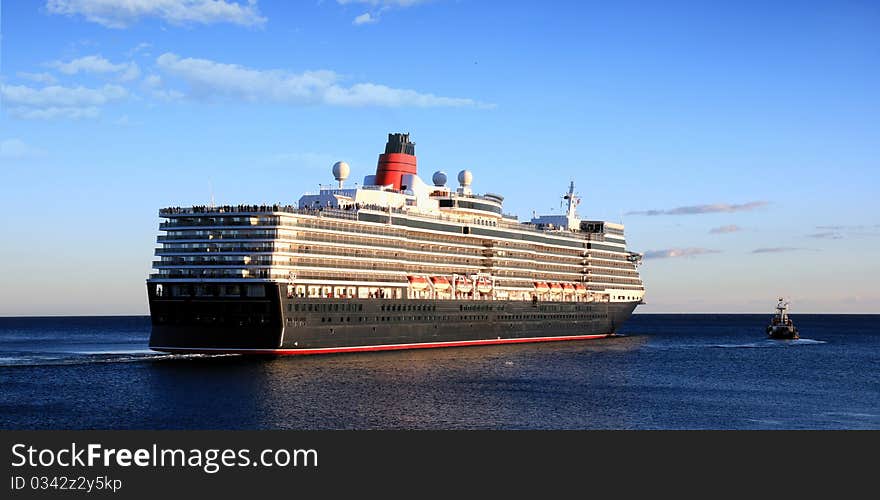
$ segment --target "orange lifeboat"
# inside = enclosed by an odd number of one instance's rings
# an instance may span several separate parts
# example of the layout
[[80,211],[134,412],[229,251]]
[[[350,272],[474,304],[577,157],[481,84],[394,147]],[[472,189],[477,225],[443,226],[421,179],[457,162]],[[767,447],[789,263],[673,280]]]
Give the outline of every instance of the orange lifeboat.
[[575,288],[573,284],[567,283],[565,283],[562,285],[565,292],[568,293],[573,293],[575,290]]
[[537,293],[546,293],[549,291],[549,287],[547,283],[541,282],[535,282],[534,285],[535,289]]
[[415,290],[423,290],[428,287],[428,283],[425,277],[418,276],[408,276],[409,283],[411,288]]
[[493,287],[491,282],[488,278],[482,277],[477,281],[477,290],[481,293],[487,293],[491,292]]
[[444,277],[435,277],[430,278],[432,284],[435,290],[444,291],[448,290],[451,286],[450,282]]
[[471,292],[473,288],[472,284],[469,280],[464,277],[457,278],[455,283],[456,287],[456,290],[460,292],[467,293]]
[[551,283],[550,285],[550,289],[551,293],[558,293],[562,292],[563,288],[559,283]]
[[576,284],[575,287],[575,293],[579,295],[586,295],[587,291],[586,287],[582,284]]

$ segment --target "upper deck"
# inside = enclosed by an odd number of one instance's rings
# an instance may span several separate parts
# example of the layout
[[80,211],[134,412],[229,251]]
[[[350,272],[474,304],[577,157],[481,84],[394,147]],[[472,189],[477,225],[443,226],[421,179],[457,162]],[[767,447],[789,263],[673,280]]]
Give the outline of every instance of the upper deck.
[[465,169],[458,174],[459,188],[446,187],[446,174],[435,172],[431,187],[418,178],[414,145],[405,137],[391,137],[374,175],[365,177],[363,187],[345,188],[349,166],[339,161],[332,167],[339,186],[324,186],[316,193],[305,193],[297,203],[280,204],[168,207],[159,210],[161,234],[152,282],[189,282],[263,279],[284,282],[303,288],[305,294],[326,293],[326,288],[360,286],[370,294],[381,289],[400,296],[414,297],[474,294],[478,292],[444,291],[441,283],[466,278],[473,288],[484,281],[482,297],[560,297],[577,301],[594,297],[629,299],[640,297],[644,289],[637,270],[641,255],[627,250],[623,225],[604,221],[582,220],[576,213],[578,199],[572,183],[566,196],[568,211],[563,215],[541,216],[526,222],[503,212],[504,197],[493,193],[479,194],[472,192],[473,175]]
[[[479,237],[582,250],[596,250],[637,255],[626,251],[622,226],[600,221],[584,221],[581,225],[582,229],[567,229],[563,227],[520,222],[509,218],[491,219],[465,217],[455,214],[418,212],[402,208],[352,205],[345,208],[301,208],[291,205],[277,205],[241,205],[174,207],[160,209],[159,216],[170,220],[160,224],[160,229],[165,231],[186,229],[213,230],[244,228],[260,229],[290,227],[303,227],[302,218],[318,218],[388,225],[430,231],[440,235]],[[160,242],[188,239],[187,235],[169,235],[159,237]],[[226,239],[236,239],[237,234],[217,234]],[[364,226],[364,233],[371,232]]]

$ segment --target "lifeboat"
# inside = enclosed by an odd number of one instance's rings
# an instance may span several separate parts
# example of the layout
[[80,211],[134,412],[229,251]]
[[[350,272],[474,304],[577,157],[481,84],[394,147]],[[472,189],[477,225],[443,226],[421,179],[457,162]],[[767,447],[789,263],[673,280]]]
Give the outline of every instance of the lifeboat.
[[463,277],[458,277],[455,283],[456,291],[460,292],[467,293],[471,292],[473,288],[472,283],[467,279]]
[[534,285],[536,292],[541,294],[546,293],[549,291],[549,287],[547,283],[541,282],[535,282]]
[[551,283],[550,286],[550,292],[553,293],[561,293],[563,290],[563,286],[558,283]]
[[576,290],[575,289],[574,285],[570,283],[564,283],[562,286],[565,293],[572,293]]
[[487,293],[491,292],[493,287],[491,282],[488,278],[482,277],[477,282],[477,290],[481,293]]
[[409,283],[411,288],[415,290],[425,290],[428,286],[428,282],[426,278],[419,276],[408,276]]
[[430,278],[432,284],[435,290],[443,291],[447,290],[452,287],[448,279],[444,277],[435,277]]
[[579,295],[586,295],[587,293],[587,289],[584,285],[580,284],[576,284],[575,287],[575,293]]

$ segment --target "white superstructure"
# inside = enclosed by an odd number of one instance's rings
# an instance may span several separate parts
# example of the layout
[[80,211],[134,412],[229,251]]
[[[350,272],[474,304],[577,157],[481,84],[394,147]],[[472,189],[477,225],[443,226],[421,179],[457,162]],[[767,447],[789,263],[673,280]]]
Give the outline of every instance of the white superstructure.
[[264,281],[287,283],[289,295],[308,297],[378,297],[439,299],[642,302],[645,289],[637,271],[641,256],[626,250],[623,225],[602,221],[582,220],[577,214],[578,199],[572,182],[565,197],[568,203],[566,214],[537,217],[525,223],[503,213],[503,197],[493,194],[477,195],[473,191],[474,174],[464,169],[458,174],[459,186],[455,190],[446,186],[447,174],[437,171],[432,177],[433,186],[421,180],[415,169],[414,145],[404,134],[390,134],[385,154],[381,155],[376,175],[366,175],[363,186],[346,188],[343,184],[349,174],[349,166],[342,161],[332,165],[336,184],[302,196],[295,205],[177,207],[159,210],[165,221],[151,280],[164,285],[172,295],[177,283],[222,283],[229,288]]

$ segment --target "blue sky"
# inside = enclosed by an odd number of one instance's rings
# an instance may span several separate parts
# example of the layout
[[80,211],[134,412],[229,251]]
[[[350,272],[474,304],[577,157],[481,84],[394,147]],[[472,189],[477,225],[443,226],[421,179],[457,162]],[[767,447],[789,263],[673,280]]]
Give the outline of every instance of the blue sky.
[[582,197],[581,215],[626,223],[629,245],[648,256],[641,269],[648,291],[644,312],[766,312],[779,294],[792,298],[794,312],[880,312],[880,220],[877,197],[880,136],[880,7],[874,2],[491,2],[441,0],[272,2],[177,0],[7,0],[2,3],[0,202],[2,221],[0,315],[147,313],[144,281],[151,267],[160,206],[207,203],[212,192],[219,203],[293,202],[305,191],[331,181],[330,164],[341,159],[351,163],[353,181],[372,172],[388,131],[409,131],[416,142],[421,172],[473,170],[475,190],[504,193],[507,210],[522,217],[559,208],[559,197],[573,178]]

